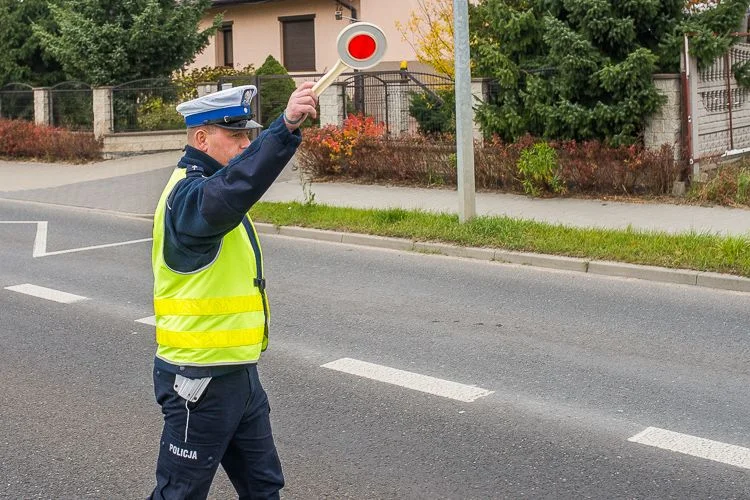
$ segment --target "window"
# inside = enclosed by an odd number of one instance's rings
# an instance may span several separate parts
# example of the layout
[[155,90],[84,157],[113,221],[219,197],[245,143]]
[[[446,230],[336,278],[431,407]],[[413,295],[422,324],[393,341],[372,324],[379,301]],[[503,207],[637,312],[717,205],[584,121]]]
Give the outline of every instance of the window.
[[220,35],[218,42],[219,57],[218,58],[219,63],[218,66],[234,67],[233,54],[233,41],[232,22],[223,24],[219,31]]
[[315,14],[311,15],[279,17],[281,23],[282,33],[282,52],[283,64],[288,71],[316,71],[315,52],[315,43],[314,22]]

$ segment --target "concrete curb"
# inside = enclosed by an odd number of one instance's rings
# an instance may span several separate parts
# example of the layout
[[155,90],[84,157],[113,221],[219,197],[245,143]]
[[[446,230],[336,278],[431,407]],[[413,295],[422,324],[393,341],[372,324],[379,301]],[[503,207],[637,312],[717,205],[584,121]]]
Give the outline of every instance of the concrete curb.
[[132,218],[142,220],[153,220],[155,214],[151,213],[141,213],[127,212],[115,210],[73,205],[69,205],[58,203],[42,202],[31,200],[27,200],[11,198],[6,198],[2,196],[3,192],[0,192],[0,201],[31,205],[45,207],[57,207],[62,209],[79,211],[107,215],[111,215],[119,217]]
[[406,239],[287,226],[277,226],[266,223],[254,223],[258,233],[273,234],[315,240],[442,255],[517,264],[610,276],[632,278],[650,281],[690,285],[702,287],[750,293],[750,278],[724,274],[682,269],[672,269],[659,267],[540,254],[510,251],[497,249],[465,247],[440,243],[416,242]]

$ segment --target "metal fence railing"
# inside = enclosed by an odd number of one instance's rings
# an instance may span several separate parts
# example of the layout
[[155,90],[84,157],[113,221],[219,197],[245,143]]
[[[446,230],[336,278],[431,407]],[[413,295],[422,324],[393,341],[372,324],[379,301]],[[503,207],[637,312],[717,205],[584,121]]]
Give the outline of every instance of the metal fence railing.
[[180,114],[176,111],[175,107],[179,100],[178,88],[168,79],[147,79],[128,82],[114,87],[112,91],[113,111],[113,124],[114,132],[121,132],[167,130],[177,130],[185,128],[184,121]]
[[0,88],[0,118],[9,119],[19,119],[23,120],[34,121],[34,96],[33,87],[27,84],[21,83],[10,83]]
[[[372,117],[392,136],[408,134],[431,134],[455,131],[455,88],[452,79],[438,75],[405,71],[345,72],[334,83],[339,86],[334,102],[338,102],[332,116],[326,115],[326,123],[340,123],[350,114],[361,114]],[[180,130],[185,128],[184,118],[174,109],[179,102],[191,97],[184,88],[164,78],[132,81],[112,87],[112,127],[114,132]],[[256,85],[258,92],[252,106],[256,120],[266,127],[282,113],[292,92],[301,81],[317,79],[323,75],[255,75],[223,77],[218,82],[219,89],[248,84]],[[87,83],[72,81],[58,84],[48,90],[50,120],[53,125],[74,130],[92,131],[94,119],[93,90]],[[34,91],[29,85],[14,83],[0,88],[0,117],[34,120]],[[316,118],[314,125],[321,122]]]
[[49,94],[51,125],[72,130],[89,131],[93,130],[93,90],[88,84],[77,81],[70,81],[58,84],[50,88]]
[[[376,121],[383,123],[387,132],[393,135],[412,133],[435,133],[455,131],[455,85],[451,79],[438,75],[405,71],[373,71],[346,73],[339,76],[335,83],[344,87],[342,108],[344,116],[355,113],[374,117]],[[292,74],[288,75],[265,75],[234,77],[224,77],[219,80],[219,89],[248,84],[258,87],[258,94],[253,105],[258,121],[266,125],[278,116],[284,108],[291,92],[302,81],[319,79],[323,74]]]

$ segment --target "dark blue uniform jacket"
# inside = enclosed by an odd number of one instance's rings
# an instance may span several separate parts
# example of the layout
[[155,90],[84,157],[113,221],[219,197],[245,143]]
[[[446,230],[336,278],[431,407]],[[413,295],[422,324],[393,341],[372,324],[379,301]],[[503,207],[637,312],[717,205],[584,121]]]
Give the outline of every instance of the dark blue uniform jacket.
[[[212,261],[219,249],[223,236],[243,222],[252,241],[254,237],[245,218],[248,211],[264,194],[291,159],[301,141],[300,131],[289,133],[282,116],[266,129],[241,154],[231,159],[226,168],[206,154],[190,146],[186,146],[184,155],[178,163],[178,167],[187,169],[186,179],[179,182],[168,197],[165,220],[164,256],[167,264],[174,270],[181,272],[190,272],[199,269]],[[243,366],[204,367],[175,366],[156,357],[155,362],[156,367],[191,378],[216,376],[238,369]]]

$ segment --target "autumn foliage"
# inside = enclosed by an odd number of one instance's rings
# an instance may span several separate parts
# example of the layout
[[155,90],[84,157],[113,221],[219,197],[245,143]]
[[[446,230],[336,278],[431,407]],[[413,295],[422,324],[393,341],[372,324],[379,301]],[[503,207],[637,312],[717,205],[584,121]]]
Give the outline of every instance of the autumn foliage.
[[411,12],[409,19],[405,25],[397,21],[396,26],[402,35],[403,39],[411,45],[415,52],[419,61],[432,65],[438,72],[453,77],[454,73],[454,57],[453,0],[417,0],[417,10]]
[[303,157],[303,163],[317,166],[319,170],[338,174],[352,165],[356,165],[359,160],[355,155],[365,144],[383,136],[385,132],[385,125],[375,121],[374,117],[350,114],[344,121],[343,126],[328,125],[321,128],[311,128],[304,130],[303,145],[300,153]]
[[66,129],[35,124],[24,120],[12,120],[0,119],[0,157],[30,159],[36,159],[46,161],[60,161],[77,163],[101,159],[101,143],[95,139],[92,133],[73,132]]

